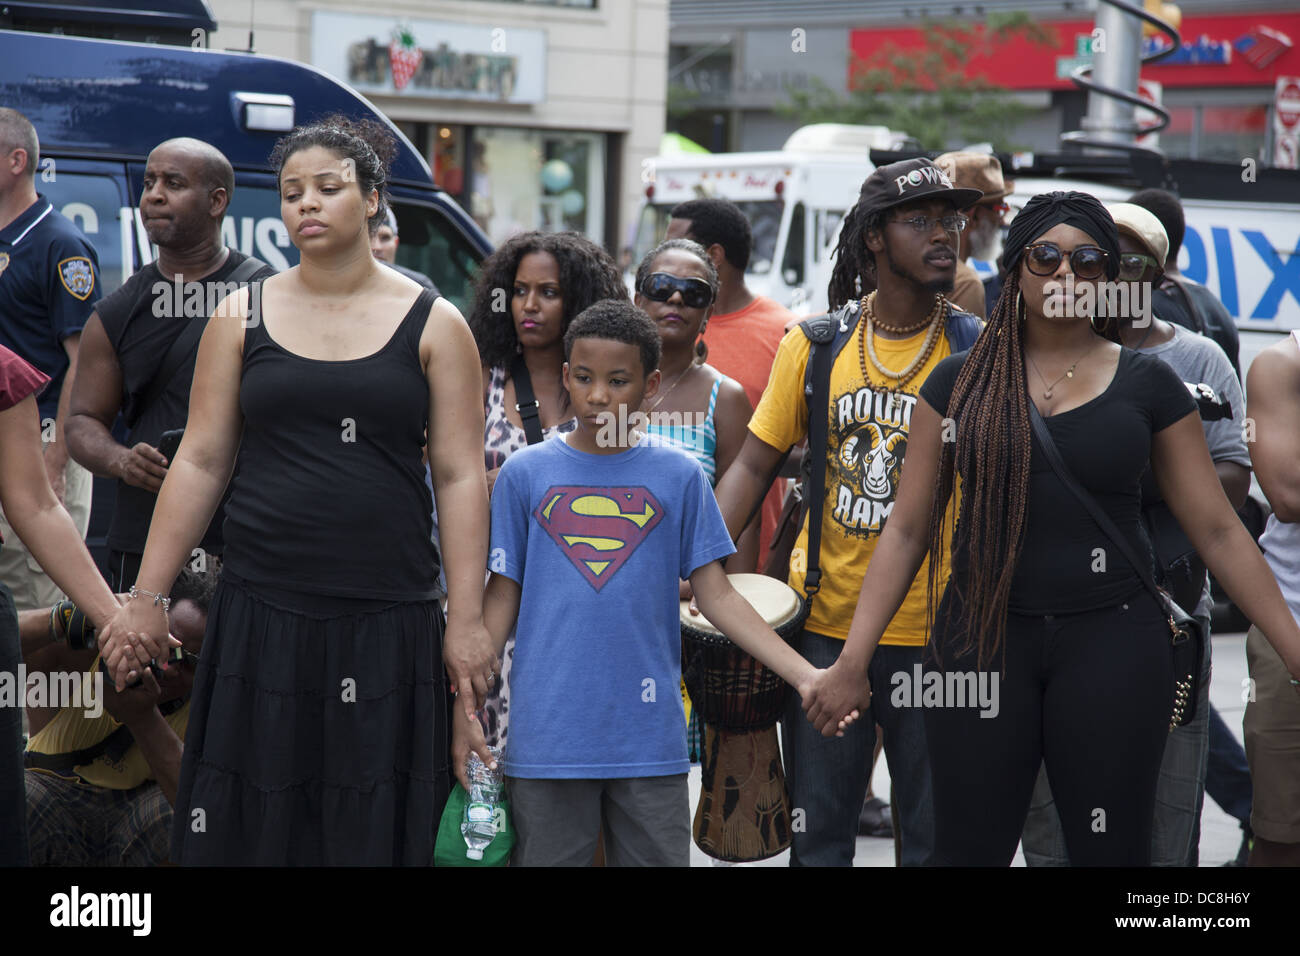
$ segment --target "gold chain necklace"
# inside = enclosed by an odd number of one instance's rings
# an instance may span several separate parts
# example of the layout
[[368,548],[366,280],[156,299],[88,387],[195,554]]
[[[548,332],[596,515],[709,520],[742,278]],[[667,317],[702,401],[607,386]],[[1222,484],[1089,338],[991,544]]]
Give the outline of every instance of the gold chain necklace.
[[648,411],[653,413],[659,406],[677,386],[687,374],[696,366],[692,361],[686,367],[674,380],[672,385],[665,391]]
[[1036,363],[1029,354],[1025,353],[1026,357],[1044,385],[1043,397],[1047,400],[1052,399],[1054,387],[1067,378],[1072,378],[1076,367],[1092,350],[1091,344],[1089,349],[1074,362],[1065,372],[1049,385]]
[[[942,296],[936,295],[934,308],[924,321],[929,324],[929,330],[922,348],[908,365],[899,373],[885,367],[876,354],[874,342],[874,326],[876,322],[874,311],[875,291],[862,298],[861,308],[864,314],[859,340],[860,363],[865,381],[870,382],[871,378],[867,369],[867,355],[877,371],[883,376],[894,379],[893,387],[902,388],[924,367],[934,352],[943,323],[944,301]],[[919,330],[920,325],[914,327]]]

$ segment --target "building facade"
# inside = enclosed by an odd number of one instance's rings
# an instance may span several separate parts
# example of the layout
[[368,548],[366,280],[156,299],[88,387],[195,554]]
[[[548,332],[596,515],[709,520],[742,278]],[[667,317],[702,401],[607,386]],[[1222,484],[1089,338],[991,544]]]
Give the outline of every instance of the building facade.
[[[1055,151],[1060,133],[1081,128],[1088,96],[1068,80],[1069,69],[1090,59],[1098,0],[873,0],[672,0],[669,57],[669,127],[717,151],[773,149],[807,119],[781,113],[792,89],[809,89],[820,83],[841,96],[847,94],[856,68],[898,51],[915,51],[925,46],[924,20],[982,23],[989,14],[1023,12],[1048,31],[1051,41],[1041,46],[1015,40],[991,57],[972,56],[961,63],[966,76],[986,78],[1026,108],[1024,118],[1010,134],[1010,149]],[[1182,49],[1166,60],[1142,68],[1144,92],[1157,94],[1173,119],[1156,144],[1170,156],[1234,161],[1251,156],[1270,164],[1278,152],[1277,113],[1279,78],[1300,76],[1300,6],[1293,0],[1173,0],[1182,11]],[[944,148],[965,145],[957,132]],[[1148,52],[1162,41],[1146,39]]]
[[255,51],[313,65],[356,88],[395,122],[427,158],[435,179],[471,213],[496,244],[525,229],[578,230],[615,253],[639,201],[642,160],[656,155],[664,129],[668,0],[424,0],[398,0],[381,6],[336,0],[261,0],[251,7],[247,0],[210,0],[220,28],[208,41],[212,49],[247,49],[251,30]]

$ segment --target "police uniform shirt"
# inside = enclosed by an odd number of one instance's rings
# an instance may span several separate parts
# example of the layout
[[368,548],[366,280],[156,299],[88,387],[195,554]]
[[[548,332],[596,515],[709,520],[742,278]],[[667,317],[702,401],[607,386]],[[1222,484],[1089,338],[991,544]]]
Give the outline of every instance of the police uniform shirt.
[[42,194],[37,201],[0,232],[0,342],[52,379],[38,400],[41,419],[54,419],[69,363],[62,340],[81,331],[91,312],[99,285],[97,253],[79,229],[55,209]]

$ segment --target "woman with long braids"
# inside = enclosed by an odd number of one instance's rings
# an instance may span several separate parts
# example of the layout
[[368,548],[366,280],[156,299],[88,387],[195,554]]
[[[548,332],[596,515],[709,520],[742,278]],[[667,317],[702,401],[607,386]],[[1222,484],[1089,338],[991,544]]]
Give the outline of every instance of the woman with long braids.
[[[1040,762],[1045,762],[1073,865],[1146,865],[1149,860],[1156,779],[1173,709],[1170,631],[1162,612],[1122,553],[1057,476],[1034,437],[1030,402],[1041,414],[1064,462],[1140,555],[1149,552],[1139,526],[1140,478],[1149,464],[1171,509],[1213,573],[1238,605],[1268,636],[1293,675],[1300,672],[1300,632],[1257,548],[1231,509],[1210,459],[1195,406],[1176,374],[1157,358],[1119,347],[1116,322],[1091,307],[1098,280],[1118,275],[1119,244],[1115,222],[1095,198],[1075,191],[1036,196],[1009,226],[1006,283],[987,326],[973,347],[940,363],[921,390],[896,505],[864,579],[846,647],[811,715],[823,733],[834,732],[836,707],[871,696],[865,668],[917,569],[954,519],[949,580],[930,579],[930,606],[935,609],[924,675],[895,675],[895,687],[878,689],[924,707],[933,778],[938,863],[1007,866],[1015,854]],[[949,500],[959,477],[960,503]]]
[[[385,218],[387,168],[396,144],[380,125],[333,117],[288,133],[273,150],[283,221],[302,258],[299,265],[227,298],[209,321],[199,351],[187,432],[159,495],[136,587],[112,624],[106,655],[119,684],[161,651],[167,636],[166,593],[211,518],[240,455],[226,512],[224,565],[195,682],[174,819],[172,859],[183,865],[431,865],[437,821],[450,790],[450,697],[443,659],[465,710],[471,713],[492,683],[496,660],[482,623],[483,570],[487,559],[488,500],[480,450],[482,421],[473,339],[456,308],[372,258],[367,225]],[[445,639],[423,456],[427,444],[434,491],[443,513],[449,590]]]
[[[543,440],[572,431],[577,426],[561,376],[564,359],[564,335],[572,319],[595,302],[607,298],[627,298],[627,292],[615,262],[603,249],[577,232],[551,233],[532,231],[508,239],[483,262],[477,278],[469,322],[481,359],[485,423],[483,447],[489,494],[501,467],[510,455],[530,444],[520,409],[518,380],[525,375],[535,400],[539,434]],[[493,690],[482,713],[486,741],[496,746],[505,746],[509,708],[509,679],[515,644],[511,636],[503,653],[500,680]]]

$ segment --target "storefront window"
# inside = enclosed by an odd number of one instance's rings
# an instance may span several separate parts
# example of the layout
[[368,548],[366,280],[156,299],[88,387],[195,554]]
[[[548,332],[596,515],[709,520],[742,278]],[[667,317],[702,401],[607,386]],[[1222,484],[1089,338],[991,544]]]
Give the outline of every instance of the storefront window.
[[495,244],[525,230],[578,231],[599,244],[604,242],[604,187],[605,143],[602,134],[481,127],[476,128],[469,148],[470,160],[464,175],[469,211]]
[[598,0],[480,0],[480,2],[517,3],[545,6],[566,7],[588,9],[596,9],[598,5]]
[[1179,106],[1170,108],[1171,125],[1159,133],[1159,146],[1166,154],[1173,157],[1238,162],[1244,157],[1258,157],[1263,154],[1268,126],[1268,106],[1261,104]]
[[1238,163],[1242,157],[1258,157],[1262,155],[1268,122],[1268,108],[1263,105],[1246,107],[1201,107],[1201,148],[1196,159],[1217,160]]

